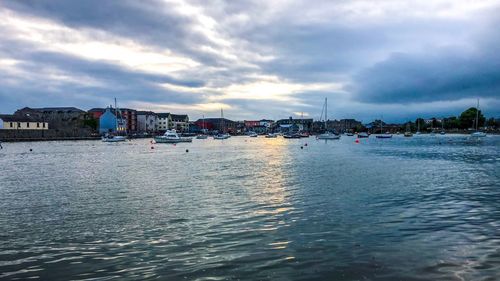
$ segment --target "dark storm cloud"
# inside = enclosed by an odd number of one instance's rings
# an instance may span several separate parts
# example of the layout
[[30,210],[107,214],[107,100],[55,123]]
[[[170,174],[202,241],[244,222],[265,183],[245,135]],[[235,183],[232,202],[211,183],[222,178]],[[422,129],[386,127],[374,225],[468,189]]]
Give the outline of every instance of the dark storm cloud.
[[394,54],[390,58],[363,71],[355,77],[352,88],[356,99],[366,102],[383,103],[393,103],[424,102],[440,100],[455,100],[470,97],[498,97],[500,93],[500,57],[496,56],[486,57],[464,57],[459,54],[449,54],[443,53],[438,56],[403,54]]

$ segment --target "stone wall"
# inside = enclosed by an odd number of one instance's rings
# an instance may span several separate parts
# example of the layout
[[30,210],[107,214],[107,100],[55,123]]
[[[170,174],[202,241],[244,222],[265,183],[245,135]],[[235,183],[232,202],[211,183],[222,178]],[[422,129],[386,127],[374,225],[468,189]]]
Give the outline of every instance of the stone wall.
[[87,129],[60,130],[53,129],[47,130],[0,130],[0,141],[23,141],[46,140],[53,140],[76,139],[89,139],[100,138],[97,136],[91,130]]

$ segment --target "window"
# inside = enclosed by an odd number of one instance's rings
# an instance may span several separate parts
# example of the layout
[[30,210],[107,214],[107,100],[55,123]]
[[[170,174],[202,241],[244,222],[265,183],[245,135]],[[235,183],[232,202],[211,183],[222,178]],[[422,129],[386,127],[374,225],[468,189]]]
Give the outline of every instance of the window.
[[27,122],[26,125],[27,123],[27,128],[29,128],[29,124],[31,123]]
[[17,127],[20,128],[21,127],[21,123],[19,122],[17,122]]
[[43,124],[43,128],[47,127],[46,126],[45,123],[41,123]]
[[10,122],[10,128],[13,128],[13,122]]
[[37,128],[40,128],[40,124],[41,123],[37,122]]

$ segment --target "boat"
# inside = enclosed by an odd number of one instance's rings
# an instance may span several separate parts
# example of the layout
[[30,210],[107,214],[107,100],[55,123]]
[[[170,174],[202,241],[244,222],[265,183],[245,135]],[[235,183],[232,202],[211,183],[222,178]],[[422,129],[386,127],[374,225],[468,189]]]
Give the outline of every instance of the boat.
[[290,139],[298,139],[302,137],[299,134],[295,133],[286,133],[288,134],[284,134],[283,137],[283,138]]
[[420,135],[421,134],[420,129],[420,119],[417,119],[417,130],[416,135]]
[[154,137],[155,142],[158,143],[175,143],[188,142],[192,142],[192,138],[188,137],[180,137],[176,131],[174,130],[167,130],[162,136],[158,136]]
[[380,130],[381,134],[375,136],[377,137],[375,138],[386,139],[392,138],[392,134],[388,133],[390,132],[382,133],[383,125],[382,118],[380,121]]
[[258,134],[256,132],[250,131],[252,132],[248,132],[248,136],[251,137],[258,137]]
[[[200,134],[196,136],[196,139],[206,139],[209,137],[205,134]],[[203,114],[202,119],[202,130],[200,130],[204,133],[206,133],[205,130],[205,119]]]
[[444,117],[441,122],[441,128],[442,126],[440,133],[441,135],[445,135],[446,133],[444,129],[444,119],[445,121]]
[[274,133],[270,133],[266,135],[265,138],[277,138],[278,134]]
[[404,134],[404,137],[412,137],[413,135],[411,131],[410,123],[407,123],[406,130]]
[[476,115],[475,124],[475,133],[474,131],[471,135],[471,137],[475,138],[479,138],[486,137],[487,134],[485,132],[479,131],[479,125],[478,127],[479,119],[479,99],[477,99]]
[[[126,138],[125,136],[115,135],[107,133],[102,137],[102,141],[105,142],[123,142],[127,139]],[[118,114],[120,117],[120,124],[123,125],[123,122],[121,113],[117,106],[117,102],[116,98],[114,99],[115,105],[115,131],[118,131],[119,126],[118,125]]]
[[325,121],[324,119],[325,132],[317,136],[317,139],[324,140],[336,140],[340,139],[340,135],[338,135],[328,131],[327,128],[327,98],[325,98],[325,102],[323,107],[325,111]]
[[102,137],[102,141],[105,142],[122,142],[126,140],[126,137],[124,136],[110,135],[106,135]]
[[231,137],[229,134],[225,133],[224,132],[224,122],[223,113],[223,109],[221,109],[221,121],[220,123],[221,133],[219,133],[213,136],[214,139],[218,140],[222,140],[227,139]]
[[297,134],[299,134],[301,138],[309,138],[310,137],[309,133],[305,132],[300,132]]
[[354,133],[349,132],[345,134],[348,136],[354,136]]
[[368,138],[369,136],[369,134],[365,132],[361,132],[357,134],[357,137],[360,138]]

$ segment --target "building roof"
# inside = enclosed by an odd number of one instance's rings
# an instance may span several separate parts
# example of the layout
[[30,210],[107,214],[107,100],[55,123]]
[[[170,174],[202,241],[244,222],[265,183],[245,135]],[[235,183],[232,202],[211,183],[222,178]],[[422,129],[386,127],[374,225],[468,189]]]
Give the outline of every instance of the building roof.
[[172,120],[177,121],[186,121],[184,120],[188,119],[188,115],[171,114],[171,116]]
[[217,123],[221,122],[221,119],[223,119],[226,124],[229,123],[238,123],[235,121],[224,118],[203,118],[205,119],[199,119],[195,122],[204,122],[202,121],[209,123]]
[[160,118],[167,118],[172,114],[168,113],[157,113],[156,115]]
[[41,118],[37,118],[32,116],[22,115],[0,115],[0,119],[1,119],[5,122],[44,122]]
[[45,112],[57,112],[61,111],[66,112],[78,112],[82,113],[86,111],[84,111],[75,107],[51,107],[35,108],[31,108],[27,107],[26,109],[31,109],[36,111]]
[[137,111],[137,115],[155,115],[157,114],[151,111]]
[[89,112],[104,112],[105,110],[105,108],[93,108],[89,110],[87,111]]

